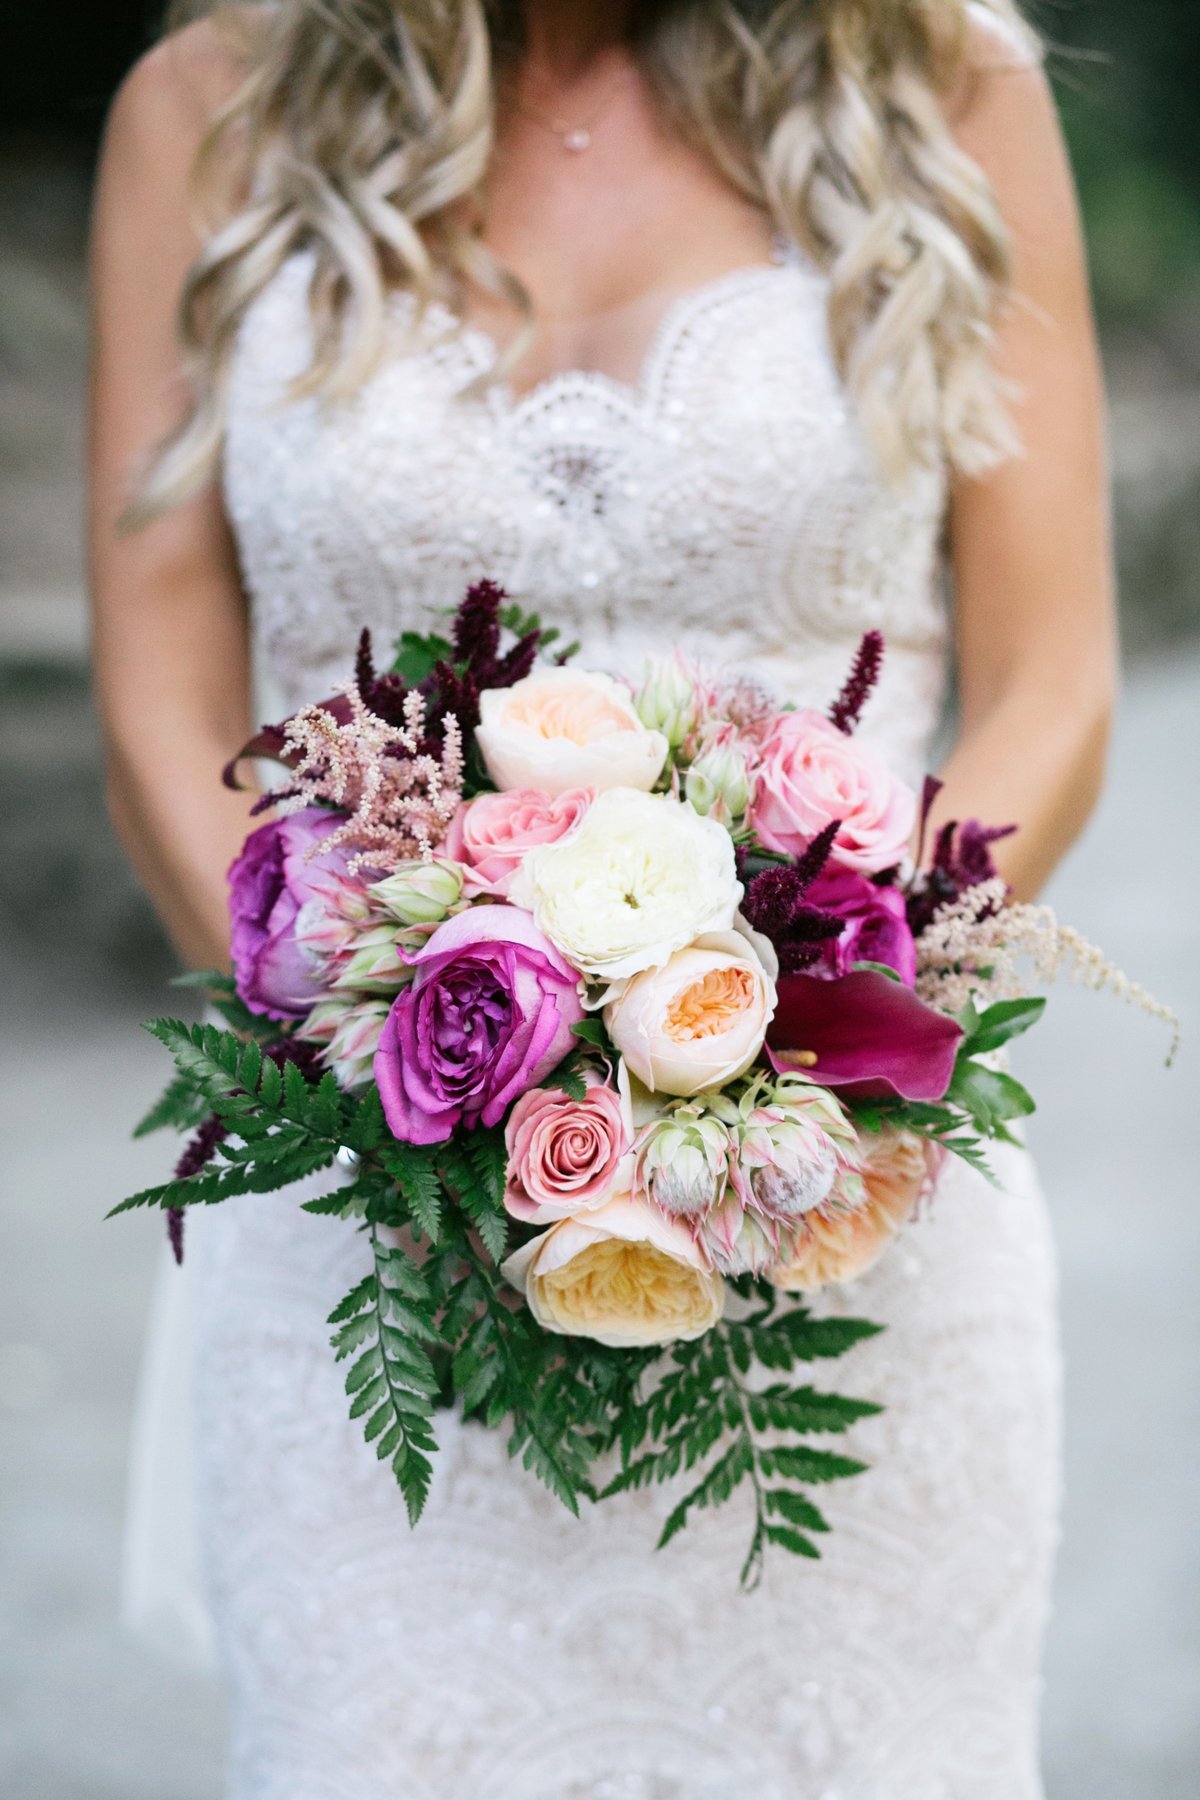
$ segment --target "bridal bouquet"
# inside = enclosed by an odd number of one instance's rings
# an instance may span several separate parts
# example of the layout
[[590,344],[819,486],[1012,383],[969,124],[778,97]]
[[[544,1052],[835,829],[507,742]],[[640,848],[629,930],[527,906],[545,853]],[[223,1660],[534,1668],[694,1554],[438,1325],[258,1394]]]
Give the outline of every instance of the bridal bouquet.
[[679,654],[628,680],[573,667],[571,651],[486,581],[469,591],[446,638],[404,635],[392,668],[379,674],[365,633],[352,681],[250,743],[243,756],[275,757],[287,774],[230,872],[234,977],[197,976],[228,1029],[161,1019],[149,1027],[175,1057],[176,1077],[140,1130],[171,1124],[192,1132],[174,1179],[123,1203],[165,1207],[179,1257],[185,1209],[338,1171],[305,1211],[351,1221],[367,1238],[371,1268],[329,1319],[353,1414],[397,1478],[415,1524],[427,1499],[439,1406],[509,1433],[509,1448],[569,1506],[660,1481],[677,1485],[664,1543],[698,1510],[748,1495],[753,1523],[742,1579],[755,1580],[769,1546],[812,1557],[827,1525],[811,1491],[865,1466],[819,1443],[879,1408],[811,1385],[804,1372],[877,1331],[867,1320],[815,1315],[803,1297],[868,1269],[931,1193],[940,1161],[951,1152],[986,1170],[985,1143],[1005,1139],[1034,1103],[993,1054],[1042,1014],[1017,970],[1023,957],[1044,977],[1062,959],[1154,1006],[1042,908],[1011,905],[979,824],[946,825],[913,864],[936,783],[918,797],[854,733],[880,671],[882,639],[869,633],[828,713],[792,709],[751,680],[694,668]]

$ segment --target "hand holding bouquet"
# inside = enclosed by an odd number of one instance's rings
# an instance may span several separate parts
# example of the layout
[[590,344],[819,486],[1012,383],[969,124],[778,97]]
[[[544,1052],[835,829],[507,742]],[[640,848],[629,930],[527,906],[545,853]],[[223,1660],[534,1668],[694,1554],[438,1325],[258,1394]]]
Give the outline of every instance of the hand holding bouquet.
[[199,977],[229,1029],[159,1020],[150,1027],[175,1057],[177,1076],[143,1128],[169,1123],[193,1130],[175,1179],[124,1203],[166,1207],[180,1255],[185,1207],[278,1188],[336,1165],[342,1178],[306,1210],[341,1217],[366,1235],[371,1268],[330,1318],[354,1417],[395,1473],[415,1524],[428,1492],[439,1405],[509,1433],[509,1448],[569,1506],[657,1481],[679,1486],[662,1541],[745,1485],[755,1512],[742,1579],[755,1580],[769,1545],[810,1557],[826,1524],[810,1489],[860,1472],[863,1464],[815,1443],[879,1408],[810,1386],[807,1364],[839,1355],[879,1328],[864,1320],[815,1317],[799,1297],[863,1273],[931,1194],[941,1158],[954,1152],[986,1171],[985,1141],[1006,1138],[1034,1103],[993,1054],[1042,1013],[1020,984],[1019,957],[1046,976],[1064,955],[1162,1013],[1042,908],[1011,906],[981,826],[944,827],[923,874],[910,861],[937,784],[918,796],[854,733],[882,662],[882,640],[870,633],[828,715],[788,708],[753,682],[665,659],[633,682],[573,668],[554,636],[483,582],[461,604],[449,639],[404,636],[393,668],[378,674],[365,633],[352,682],[255,739],[243,754],[275,756],[288,774],[230,873],[234,978]]

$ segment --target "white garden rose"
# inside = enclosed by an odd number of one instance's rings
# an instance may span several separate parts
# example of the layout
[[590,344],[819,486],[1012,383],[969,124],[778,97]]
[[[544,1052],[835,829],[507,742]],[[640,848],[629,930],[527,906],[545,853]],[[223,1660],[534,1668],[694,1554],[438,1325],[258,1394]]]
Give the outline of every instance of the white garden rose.
[[732,839],[722,826],[697,814],[688,803],[623,787],[600,793],[573,836],[563,842],[536,848],[528,855],[509,893],[513,903],[532,912],[538,925],[573,966],[590,977],[614,982],[664,964],[673,953],[708,933],[729,931],[743,890],[737,878]]
[[711,1269],[688,1227],[664,1216],[655,1206],[623,1194],[597,1210],[562,1220],[506,1260],[502,1273],[524,1295],[534,1317],[544,1329],[564,1335],[583,1336],[614,1348],[643,1347],[693,1339],[711,1329],[723,1316],[725,1296],[722,1278]]
[[723,1087],[748,1069],[761,1049],[776,1006],[776,985],[753,944],[738,931],[711,933],[672,955],[662,967],[645,971],[633,978],[604,1010],[606,1028],[631,1070],[642,1083],[656,1092],[684,1096]]
[[668,754],[668,741],[660,731],[648,729],[639,717],[629,691],[610,676],[563,667],[540,670],[506,688],[485,690],[480,697],[481,722],[475,737],[491,777],[500,791],[533,790],[553,797],[573,789],[603,790],[622,786],[649,792],[660,776]]

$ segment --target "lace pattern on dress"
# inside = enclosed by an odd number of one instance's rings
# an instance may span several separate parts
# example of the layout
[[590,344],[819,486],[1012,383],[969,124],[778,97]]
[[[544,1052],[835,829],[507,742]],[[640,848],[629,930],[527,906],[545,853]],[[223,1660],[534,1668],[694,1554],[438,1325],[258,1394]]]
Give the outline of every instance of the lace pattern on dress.
[[[194,1222],[201,1495],[210,1588],[234,1703],[233,1800],[1040,1800],[1036,1747],[1038,1661],[1057,1511],[1057,1384],[1053,1260],[1045,1211],[1026,1158],[1010,1154],[1000,1194],[960,1164],[948,1167],[928,1215],[861,1281],[820,1301],[888,1326],[838,1365],[838,1385],[887,1406],[850,1436],[871,1471],[828,1497],[834,1531],[818,1564],[778,1559],[754,1596],[736,1591],[742,1521],[704,1517],[661,1555],[651,1549],[670,1497],[654,1491],[603,1504],[578,1523],[507,1457],[502,1436],[446,1420],[428,1515],[412,1535],[392,1482],[350,1422],[322,1320],[363,1269],[364,1244],[349,1225],[298,1215],[295,1194],[246,1199]],[[824,281],[799,259],[726,277],[674,303],[634,387],[594,374],[563,374],[518,397],[502,387],[461,395],[494,353],[486,337],[433,308],[413,342],[411,306],[394,301],[397,353],[351,403],[285,398],[307,356],[306,257],[293,259],[248,315],[235,361],[225,480],[252,606],[257,658],[290,709],[329,690],[366,622],[384,644],[404,626],[427,626],[484,572],[581,638],[592,663],[613,666],[677,644],[767,677],[797,703],[828,704],[863,630],[879,626],[889,641],[886,672],[863,727],[910,777],[920,775],[942,690],[947,631],[935,575],[945,484],[933,468],[892,489],[880,481],[836,377],[826,340]]]

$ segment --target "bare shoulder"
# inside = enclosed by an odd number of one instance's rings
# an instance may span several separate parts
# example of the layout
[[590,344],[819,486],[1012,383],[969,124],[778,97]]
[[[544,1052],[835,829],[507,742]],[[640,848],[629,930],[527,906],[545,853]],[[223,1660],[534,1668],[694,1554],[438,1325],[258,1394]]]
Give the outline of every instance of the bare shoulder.
[[1076,207],[1073,183],[1054,98],[1035,36],[982,6],[971,6],[963,75],[946,103],[947,115],[957,143],[986,173],[1009,225],[1018,235],[1037,235],[1073,223]]
[[172,152],[192,156],[218,113],[235,96],[249,72],[259,25],[256,6],[230,7],[170,34],[140,58],[123,81],[111,108],[106,137],[108,152],[172,157]]

